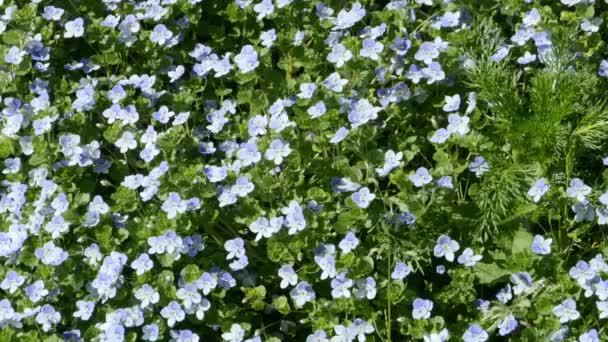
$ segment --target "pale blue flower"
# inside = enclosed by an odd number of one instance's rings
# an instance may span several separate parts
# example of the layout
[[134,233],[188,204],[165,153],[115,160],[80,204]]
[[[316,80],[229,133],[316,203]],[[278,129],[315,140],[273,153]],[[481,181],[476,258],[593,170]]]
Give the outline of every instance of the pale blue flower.
[[425,167],[419,167],[414,174],[408,176],[408,178],[416,187],[421,187],[425,185],[430,183],[432,181],[432,177],[429,172]]
[[366,10],[363,8],[359,2],[355,2],[352,7],[350,11],[343,9],[339,12],[335,19],[331,19],[335,26],[331,30],[342,30],[350,28],[363,18],[366,14]]
[[44,9],[42,16],[45,19],[51,21],[59,21],[64,12],[64,10],[63,9],[52,6],[45,6]]
[[325,114],[326,112],[326,107],[324,102],[323,101],[319,101],[309,108],[308,108],[307,112],[310,116],[310,117],[314,119],[319,117]]
[[535,61],[537,57],[535,54],[531,54],[530,52],[526,51],[523,56],[519,57],[517,60],[518,64],[525,65],[529,64]]
[[477,256],[471,248],[466,248],[458,258],[457,261],[460,264],[466,267],[472,267],[476,265],[482,258],[481,254]]
[[407,277],[412,271],[410,267],[406,264],[402,262],[397,262],[391,274],[391,278],[395,280],[401,280]]
[[580,334],[578,341],[581,342],[599,342],[600,340],[598,333],[599,332],[595,329],[591,329],[581,335]]
[[545,239],[543,236],[539,235],[535,235],[532,243],[531,250],[536,254],[543,255],[547,255],[551,253],[551,249],[552,239],[550,238]]
[[294,306],[298,308],[302,307],[307,303],[315,300],[316,296],[315,292],[312,287],[308,282],[302,281],[295,286],[290,292],[290,296],[294,301]]
[[485,173],[490,170],[490,164],[481,156],[476,156],[473,161],[469,164],[469,169],[472,173],[473,171],[477,177],[479,177]]
[[344,140],[347,136],[349,132],[349,131],[346,127],[342,126],[335,132],[335,133],[333,137],[330,139],[330,143],[335,144],[336,144]]
[[160,45],[165,45],[173,36],[173,32],[172,32],[163,24],[157,24],[154,28],[150,36],[150,41],[151,41]]
[[316,89],[316,85],[313,83],[301,83],[299,87],[300,92],[297,96],[300,98],[305,99],[309,99],[313,96]]
[[441,65],[439,63],[435,62],[431,62],[429,65],[421,70],[422,76],[427,79],[427,84],[433,84],[433,83],[441,81],[445,79],[445,73],[442,69]]
[[419,61],[421,61],[428,65],[432,63],[434,59],[438,57],[440,53],[435,44],[431,42],[423,42],[417,52],[415,53],[414,58]]
[[352,193],[351,196],[352,201],[359,207],[364,209],[368,207],[372,201],[376,198],[376,195],[370,192],[370,191],[367,187],[363,187],[357,191]]
[[488,334],[480,325],[476,324],[473,324],[469,326],[469,327],[465,332],[463,336],[463,338],[464,342],[484,342],[488,340],[489,336]]
[[348,115],[348,119],[354,129],[368,122],[377,118],[377,114],[382,110],[382,108],[373,106],[367,99],[360,99],[350,104],[349,109]]
[[451,134],[466,135],[469,131],[469,125],[470,119],[466,116],[461,116],[457,114],[448,114],[448,121],[447,132]]
[[267,48],[268,48],[272,47],[274,43],[277,38],[276,31],[275,29],[269,29],[271,30],[263,31],[260,35],[261,45]]
[[23,57],[26,55],[26,51],[24,51],[18,48],[13,46],[7,52],[3,60],[7,63],[15,65],[19,65],[23,61]]
[[256,69],[259,65],[258,56],[255,50],[252,45],[246,45],[242,47],[242,48],[239,54],[234,57],[234,61],[237,65],[241,72],[242,73],[247,73]]
[[343,45],[338,43],[332,46],[332,50],[327,56],[327,60],[332,63],[338,68],[342,67],[343,65],[353,57],[352,52]]
[[458,94],[451,96],[445,96],[444,99],[445,104],[444,105],[442,109],[446,112],[453,112],[458,110],[460,106],[461,100],[460,96],[461,95]]
[[536,203],[540,200],[543,195],[550,190],[550,186],[546,178],[540,178],[542,179],[538,179],[530,189],[527,194],[531,197],[533,198],[533,202]]
[[567,298],[560,304],[554,307],[552,311],[553,311],[554,315],[558,317],[561,323],[565,323],[576,320],[581,317],[576,307],[576,302],[571,298]]
[[291,154],[292,150],[289,146],[289,143],[282,139],[274,139],[270,144],[268,148],[264,153],[264,157],[266,160],[273,161],[275,165],[280,165],[283,161],[283,159]]
[[579,178],[575,178],[570,181],[570,185],[567,189],[566,193],[569,198],[573,198],[580,202],[585,201],[586,196],[590,194],[592,189],[587,185]]
[[345,236],[339,243],[338,246],[342,251],[344,253],[349,253],[355,248],[359,245],[359,240],[352,231],[349,231]]
[[434,256],[439,258],[444,257],[449,261],[453,261],[455,256],[454,253],[458,251],[460,247],[459,243],[455,240],[451,239],[448,235],[441,235],[438,239],[433,251]]
[[342,79],[339,74],[340,73],[334,72],[328,76],[324,81],[323,83],[324,87],[325,87],[335,92],[339,93],[343,91],[343,87],[348,83],[348,79]]
[[422,319],[427,319],[431,317],[431,311],[433,308],[433,301],[420,298],[416,298],[413,302],[413,308],[412,315],[413,319],[417,320]]
[[508,314],[498,325],[499,333],[500,336],[504,336],[507,335],[512,332],[517,328],[519,324],[518,322],[512,314]]
[[254,4],[253,10],[258,14],[257,16],[257,20],[261,20],[266,17],[274,13],[274,6],[272,2],[272,0],[261,0],[263,1],[259,3],[255,5]]
[[447,129],[441,128],[437,130],[436,130],[432,136],[429,139],[430,142],[438,144],[442,144],[449,139],[450,135],[451,135],[449,131]]
[[115,143],[115,146],[118,147],[121,153],[125,153],[130,150],[135,149],[137,146],[137,142],[133,133],[128,131],[125,131],[121,136]]
[[368,38],[363,41],[361,50],[360,50],[359,54],[361,57],[365,57],[375,61],[379,61],[379,53],[383,52],[384,45],[372,38]]
[[65,29],[64,38],[75,38],[82,37],[84,34],[84,22],[83,18],[76,18],[76,19],[66,22],[64,27]]

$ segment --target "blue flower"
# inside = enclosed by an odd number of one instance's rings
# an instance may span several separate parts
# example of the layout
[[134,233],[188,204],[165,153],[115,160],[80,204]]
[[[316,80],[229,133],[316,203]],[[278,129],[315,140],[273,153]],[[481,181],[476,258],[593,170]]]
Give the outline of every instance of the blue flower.
[[78,317],[84,321],[88,321],[92,315],[94,311],[95,305],[95,303],[91,301],[77,300],[76,305],[78,309],[73,314],[74,317]]
[[457,261],[460,265],[461,264],[466,267],[472,267],[476,265],[478,261],[482,259],[482,255],[476,255],[472,249],[470,248],[466,248],[458,258]]
[[42,17],[47,20],[52,21],[59,21],[64,12],[64,10],[63,9],[52,6],[45,6],[43,12]]
[[441,65],[440,64],[436,62],[432,62],[426,67],[421,70],[422,76],[426,78],[427,82],[428,85],[444,80],[445,78],[445,73],[442,69]]
[[459,135],[464,135],[469,133],[469,123],[470,119],[466,116],[461,116],[457,114],[449,114],[448,117],[448,125],[447,129],[448,133],[453,134],[455,133]]
[[453,261],[455,256],[454,253],[460,249],[460,245],[457,241],[453,240],[447,235],[441,235],[438,239],[433,252],[435,257],[439,258],[444,257],[449,261]]
[[512,287],[514,295],[518,295],[523,293],[532,288],[533,284],[533,281],[529,273],[525,272],[519,272],[511,275],[510,279],[514,285]]
[[121,153],[125,153],[128,151],[137,147],[137,142],[133,133],[128,131],[124,132],[123,132],[122,136],[115,142],[115,146],[119,148]]
[[453,112],[458,110],[460,106],[461,100],[460,96],[461,95],[458,94],[451,96],[445,96],[444,101],[445,103],[442,109],[446,112]]
[[391,274],[391,278],[395,280],[401,280],[407,277],[412,271],[410,267],[406,264],[402,262],[397,262]]
[[326,107],[324,102],[323,101],[319,101],[312,106],[307,110],[307,112],[310,116],[310,117],[314,119],[319,117],[325,114],[326,112]]
[[364,209],[368,207],[372,201],[376,198],[376,195],[370,192],[370,190],[366,187],[364,187],[351,194],[351,198],[354,203],[359,207]]
[[526,51],[523,56],[519,57],[517,60],[518,64],[525,65],[529,64],[535,61],[537,57],[535,54],[531,54],[530,52]]
[[185,318],[185,313],[182,309],[181,305],[177,301],[172,301],[160,311],[162,317],[166,319],[168,327],[173,327],[176,322],[182,322]]
[[352,280],[346,277],[346,273],[342,272],[333,279],[330,284],[332,289],[331,294],[334,299],[340,298],[350,298],[351,296],[350,289],[354,284]]
[[64,38],[75,38],[82,37],[84,34],[84,20],[81,18],[76,18],[75,20],[69,21],[65,23],[65,29]]
[[290,295],[294,302],[295,307],[299,308],[303,306],[307,303],[315,300],[316,296],[315,292],[312,287],[308,282],[302,281],[295,286],[290,292]]
[[415,173],[407,177],[416,187],[421,187],[425,185],[430,183],[432,181],[432,177],[429,172],[425,167],[421,167],[417,169]]
[[339,143],[340,142],[345,139],[349,132],[349,131],[346,127],[342,126],[335,132],[335,133],[333,137],[330,139],[330,143],[335,144]]
[[5,56],[4,61],[7,63],[15,65],[19,65],[23,61],[23,57],[26,55],[26,51],[24,51],[18,48],[13,46],[8,51]]
[[441,129],[436,130],[429,140],[430,142],[438,144],[442,144],[449,139],[450,135],[451,135],[449,131],[443,128],[439,128]]
[[286,288],[290,285],[292,286],[296,285],[298,280],[298,276],[296,272],[294,270],[292,266],[288,265],[283,265],[278,271],[278,275],[281,279],[280,288],[282,289]]
[[48,265],[57,266],[63,263],[68,257],[68,253],[59,247],[56,247],[52,241],[49,241],[39,248],[35,249],[35,255],[43,264]]
[[359,243],[359,240],[352,231],[349,231],[343,239],[339,242],[338,246],[342,251],[344,253],[350,253],[353,249],[357,247]]
[[599,76],[604,77],[608,77],[608,61],[606,60],[602,60],[600,63],[598,73]]
[[569,198],[575,198],[579,202],[585,201],[587,195],[591,193],[591,187],[587,186],[580,178],[575,178],[570,181],[570,185],[567,189],[566,193]]
[[376,168],[376,171],[380,177],[385,177],[394,169],[401,166],[403,164],[402,160],[403,156],[402,152],[395,153],[393,150],[386,151],[384,156],[385,160],[382,168]]
[[508,314],[502,321],[500,321],[497,327],[499,328],[499,336],[503,336],[507,335],[515,330],[519,326],[518,322],[512,314]]
[[45,289],[45,286],[43,281],[41,280],[37,280],[25,288],[25,292],[29,299],[34,303],[36,303],[49,294],[49,291]]
[[274,42],[277,38],[275,29],[269,29],[271,30],[263,31],[260,35],[261,45],[267,48],[271,48],[274,43]]
[[331,30],[342,30],[350,28],[363,18],[366,14],[366,10],[363,8],[359,2],[355,2],[349,12],[343,9],[339,12],[335,19],[331,19],[335,26]]
[[259,65],[257,52],[255,50],[252,45],[246,45],[242,47],[242,48],[239,54],[234,57],[234,61],[237,65],[241,72],[242,73],[247,73],[256,69]]
[[248,166],[256,163],[261,160],[261,153],[259,152],[257,144],[252,141],[241,144],[240,148],[238,149],[236,154],[239,159],[242,163],[242,166]]
[[348,79],[341,79],[341,78],[339,74],[340,73],[334,72],[328,76],[324,81],[323,83],[324,87],[325,87],[337,93],[339,93],[343,91],[343,87],[348,83]]
[[554,307],[552,311],[553,311],[554,315],[558,317],[561,323],[565,323],[576,320],[576,319],[580,318],[580,314],[576,307],[576,303],[572,298],[567,298],[560,304]]
[[170,192],[161,207],[161,211],[162,210],[167,213],[167,218],[171,219],[176,218],[177,214],[181,214],[185,212],[187,208],[186,201],[182,200],[179,194],[175,192]]
[[430,318],[431,314],[431,310],[433,309],[433,301],[420,298],[416,298],[413,302],[413,308],[412,315],[413,319],[417,320],[422,319],[426,319]]
[[301,83],[299,87],[300,92],[297,96],[300,98],[305,99],[309,99],[313,96],[316,89],[316,85],[313,83]]
[[150,36],[150,41],[151,41],[160,45],[164,45],[173,37],[173,33],[163,24],[157,24],[154,28]]
[[382,108],[373,106],[367,99],[360,99],[350,104],[349,109],[348,115],[348,119],[354,129],[372,120],[376,120],[378,112],[382,110]]
[[229,169],[224,166],[218,166],[210,165],[205,167],[204,171],[205,175],[209,181],[213,183],[217,183],[223,181],[228,175],[228,170]]
[[490,170],[490,164],[481,156],[476,156],[473,161],[469,164],[469,169],[472,173],[473,171],[477,177],[479,177],[485,173]]
[[257,20],[261,20],[266,17],[274,13],[274,6],[271,0],[261,0],[263,1],[257,4],[253,7],[254,12],[258,13],[257,18]]
[[25,281],[25,277],[21,276],[20,274],[13,270],[9,270],[6,274],[4,280],[0,284],[0,288],[12,294],[16,292],[21,286]]
[[376,297],[377,291],[375,278],[371,277],[366,278],[357,280],[355,283],[356,287],[353,291],[354,298],[372,300]]
[[368,38],[363,41],[361,51],[360,49],[359,55],[362,57],[366,57],[372,60],[377,61],[379,60],[379,53],[383,51],[384,45],[372,38]]
[[536,254],[543,255],[547,255],[551,253],[551,249],[552,239],[550,238],[545,239],[543,236],[539,235],[535,235],[532,243],[531,250]]
[[327,60],[332,63],[338,68],[342,67],[343,65],[353,57],[352,52],[344,47],[344,45],[338,43],[332,46],[332,50],[327,56]]
[[546,178],[542,178],[538,180],[537,180],[528,192],[528,196],[532,197],[534,202],[537,203],[544,194],[548,191],[549,191],[550,187]]
[[421,45],[418,51],[415,53],[414,58],[419,61],[423,61],[425,64],[430,65],[434,59],[438,57],[440,53],[435,44],[431,42],[425,42],[421,44]]
[[288,234],[293,235],[300,231],[304,230],[306,226],[306,221],[303,212],[302,208],[298,202],[293,199],[289,204],[289,206],[281,209],[281,212],[285,215],[284,224],[288,229],[289,227]]
[[275,165],[280,165],[283,161],[283,159],[291,154],[292,150],[289,146],[289,144],[282,139],[274,139],[270,144],[268,148],[264,153],[264,157],[266,160],[273,161]]
[[578,342],[599,342],[600,340],[598,333],[596,329],[590,329],[590,330],[583,334],[579,336]]
[[489,337],[488,333],[479,325],[477,324],[473,324],[469,326],[469,327],[465,332],[463,336],[463,338],[464,342],[486,342]]

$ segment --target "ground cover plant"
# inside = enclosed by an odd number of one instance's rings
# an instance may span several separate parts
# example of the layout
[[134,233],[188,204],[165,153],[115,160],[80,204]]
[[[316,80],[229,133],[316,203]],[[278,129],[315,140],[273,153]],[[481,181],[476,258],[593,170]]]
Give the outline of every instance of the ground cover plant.
[[606,49],[608,6],[604,0],[397,0],[393,1],[283,0],[0,0],[0,341],[434,341],[608,341],[608,239],[608,151],[608,53]]

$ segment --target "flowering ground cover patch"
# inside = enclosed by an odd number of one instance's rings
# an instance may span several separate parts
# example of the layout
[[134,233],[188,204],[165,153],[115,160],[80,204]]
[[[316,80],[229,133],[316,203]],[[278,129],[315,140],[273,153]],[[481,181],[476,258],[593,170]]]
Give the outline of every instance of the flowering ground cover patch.
[[608,341],[608,241],[605,234],[608,221],[608,129],[606,25],[608,5],[604,0],[401,0],[386,1],[288,0],[0,0],[0,342],[9,341],[317,341],[581,341]]

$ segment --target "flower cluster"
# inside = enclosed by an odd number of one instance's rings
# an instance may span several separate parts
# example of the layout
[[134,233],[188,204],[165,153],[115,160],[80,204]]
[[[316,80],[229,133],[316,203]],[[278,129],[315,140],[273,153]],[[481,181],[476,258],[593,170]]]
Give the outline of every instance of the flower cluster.
[[0,336],[2,341],[189,341],[220,340],[233,342],[409,340],[482,342],[497,339],[601,341],[608,333],[608,243],[604,237],[608,218],[607,164],[608,108],[603,98],[608,76],[608,61],[604,50],[605,2],[568,0],[459,1],[445,0],[338,1],[334,0],[171,0],[33,1],[0,0],[0,191]]

